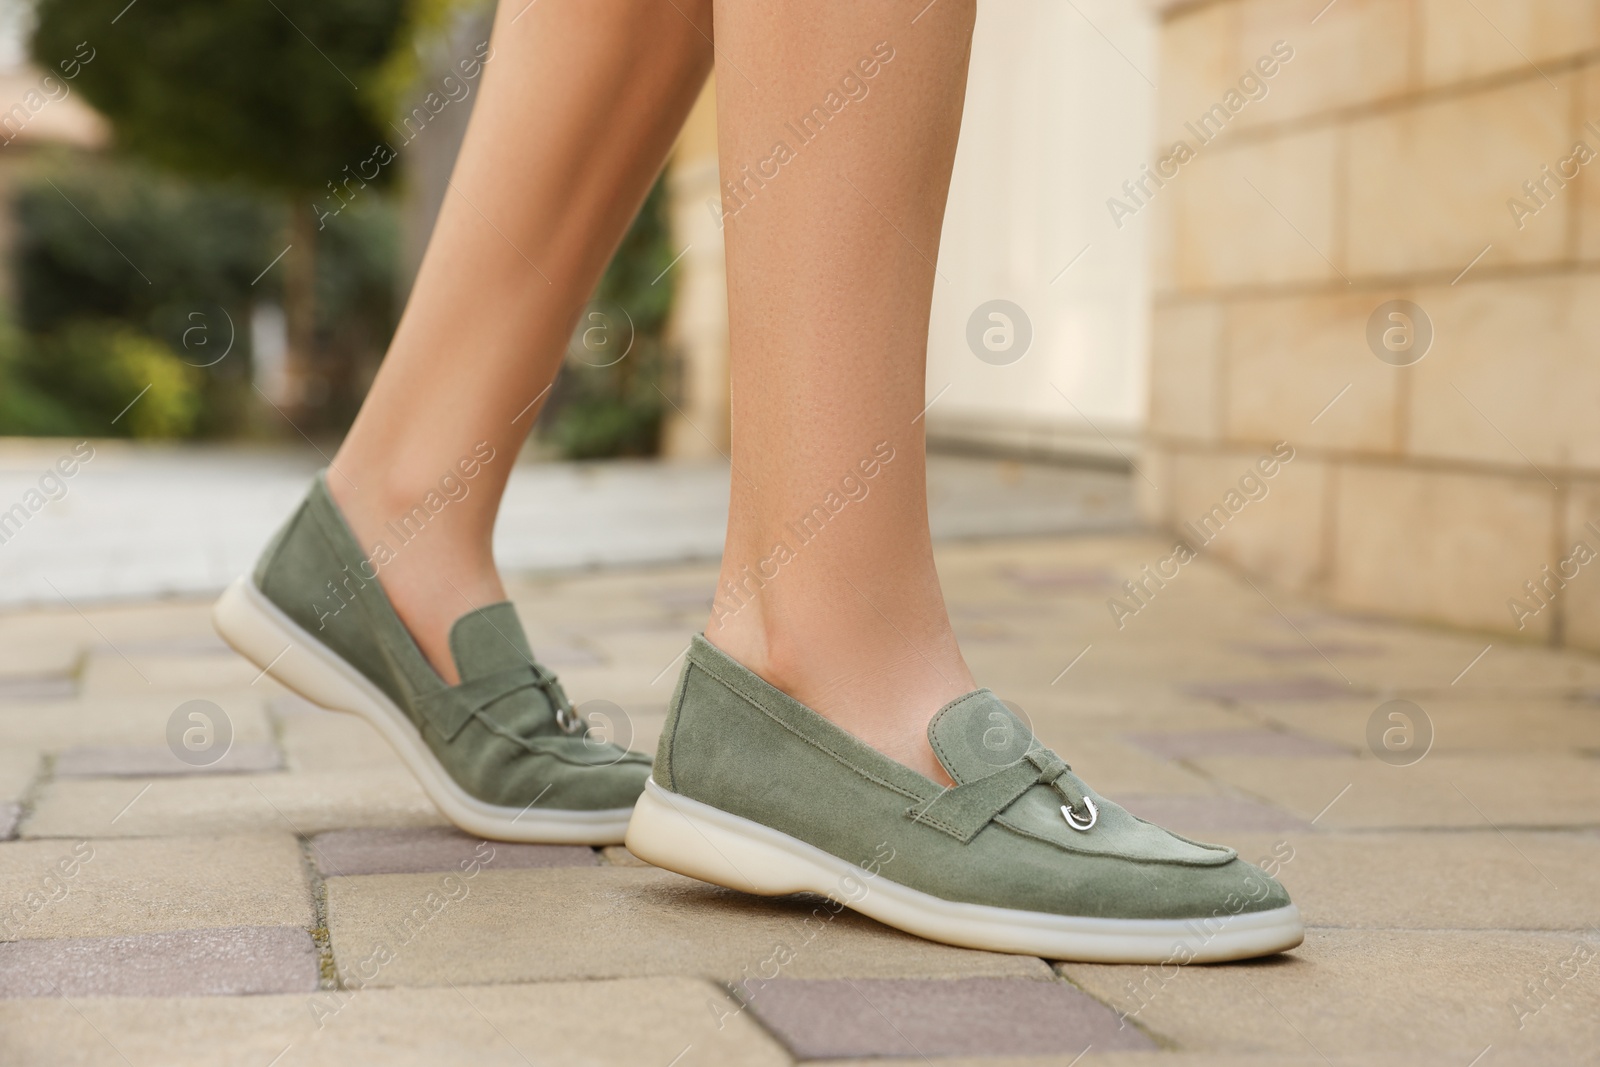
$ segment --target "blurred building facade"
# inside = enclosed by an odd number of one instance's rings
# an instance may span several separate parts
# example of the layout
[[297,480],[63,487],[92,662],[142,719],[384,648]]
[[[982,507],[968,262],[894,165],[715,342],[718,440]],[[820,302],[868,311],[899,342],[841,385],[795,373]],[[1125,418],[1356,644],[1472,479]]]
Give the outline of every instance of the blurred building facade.
[[[1357,609],[1600,649],[1600,359],[1600,165],[1590,166],[1600,152],[1600,5],[1586,0],[1211,0],[1160,5],[1162,86],[1152,163],[1169,176],[1151,195],[1154,293],[1149,444],[1143,463],[1146,514],[1260,577]],[[1272,477],[1241,482],[1280,441],[1294,450]]]

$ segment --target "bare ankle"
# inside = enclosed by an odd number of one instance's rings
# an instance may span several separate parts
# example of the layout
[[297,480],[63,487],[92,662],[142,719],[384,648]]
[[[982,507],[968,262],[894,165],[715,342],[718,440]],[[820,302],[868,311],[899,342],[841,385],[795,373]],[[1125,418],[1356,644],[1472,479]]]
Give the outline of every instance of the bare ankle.
[[377,577],[380,586],[429,663],[449,685],[460,680],[448,640],[454,621],[476,608],[507,599],[505,590],[493,561],[490,532],[484,525],[471,509],[457,507],[466,496],[398,488],[379,479],[364,479],[358,493],[335,474],[329,477],[329,490]]
[[708,640],[752,672],[880,752],[943,785],[953,784],[934,754],[925,732],[929,721],[940,706],[976,687],[958,653],[941,669],[933,659],[910,649],[898,634],[849,635],[830,621],[815,627],[798,626],[792,621],[776,621],[752,605],[753,610],[733,618],[714,619],[705,630]]

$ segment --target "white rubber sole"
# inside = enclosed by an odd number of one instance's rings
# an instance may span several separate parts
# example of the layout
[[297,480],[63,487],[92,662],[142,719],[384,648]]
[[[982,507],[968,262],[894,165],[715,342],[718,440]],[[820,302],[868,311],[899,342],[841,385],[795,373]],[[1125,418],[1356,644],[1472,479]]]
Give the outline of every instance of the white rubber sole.
[[[625,844],[633,854],[657,866],[726,887],[766,896],[805,892],[827,895],[876,920],[928,939],[971,948],[1084,962],[1151,964],[1240,960],[1288,950],[1303,942],[1303,927],[1297,907],[1187,920],[1142,920],[1077,917],[947,901],[874,874],[786,834],[659,787],[652,778],[636,806]],[[887,859],[880,870],[892,870],[892,859]]]
[[490,804],[471,796],[454,781],[435,758],[408,717],[383,691],[286,615],[257,589],[248,577],[242,577],[230,585],[213,608],[213,624],[220,635],[234,649],[297,694],[323,707],[361,716],[383,735],[444,815],[459,828],[481,837],[512,842],[610,845],[623,842],[632,808],[579,811],[536,808],[537,801],[524,809]]

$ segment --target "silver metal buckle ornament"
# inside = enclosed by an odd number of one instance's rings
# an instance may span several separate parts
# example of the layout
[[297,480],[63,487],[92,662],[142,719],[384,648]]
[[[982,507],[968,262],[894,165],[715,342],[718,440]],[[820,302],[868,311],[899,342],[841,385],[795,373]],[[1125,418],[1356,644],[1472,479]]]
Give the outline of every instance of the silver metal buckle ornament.
[[1088,812],[1088,817],[1086,821],[1080,820],[1069,806],[1063,804],[1060,809],[1067,824],[1076,831],[1085,832],[1094,826],[1098,818],[1098,810],[1091,797],[1085,796],[1083,802]]
[[558,727],[567,734],[574,734],[584,729],[584,724],[581,716],[577,714],[575,709],[563,703],[557,706],[555,716]]

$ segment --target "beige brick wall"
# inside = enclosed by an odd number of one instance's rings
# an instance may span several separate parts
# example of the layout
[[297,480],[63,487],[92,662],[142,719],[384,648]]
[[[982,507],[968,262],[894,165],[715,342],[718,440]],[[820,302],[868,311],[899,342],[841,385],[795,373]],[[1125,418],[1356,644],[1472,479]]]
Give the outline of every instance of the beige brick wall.
[[[1600,649],[1600,0],[1333,0],[1202,0],[1164,4],[1159,132],[1151,163],[1172,157],[1180,138],[1194,153],[1151,196],[1155,290],[1148,442],[1141,499],[1149,518],[1176,529],[1207,511],[1274,442],[1289,441],[1297,455],[1271,482],[1271,495],[1242,509],[1204,549],[1260,577],[1358,611],[1442,622],[1526,639]],[[1383,302],[1413,300],[1433,323],[1428,355],[1408,367],[1378,360],[1367,341],[1369,319]]]

